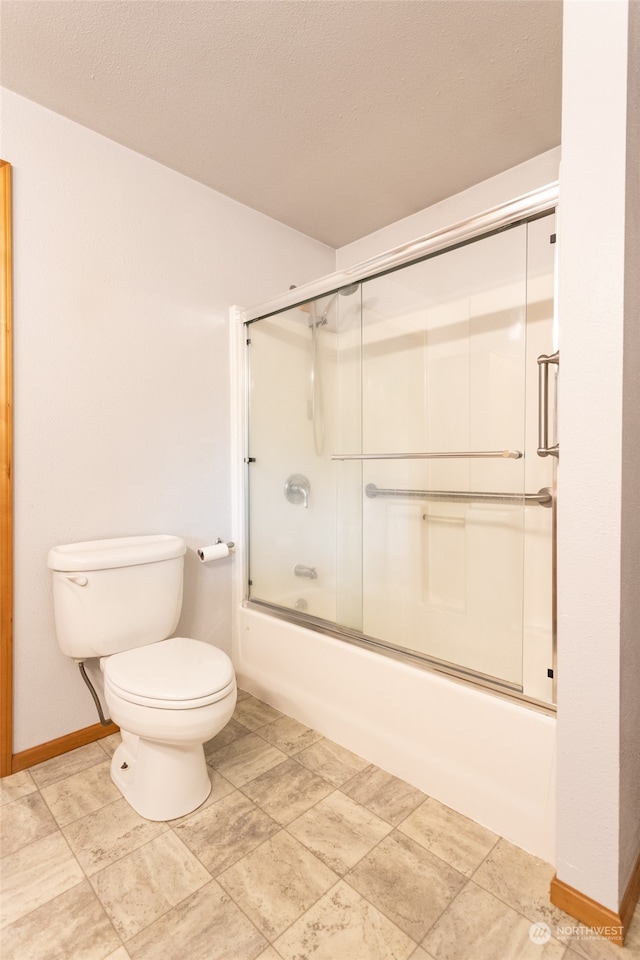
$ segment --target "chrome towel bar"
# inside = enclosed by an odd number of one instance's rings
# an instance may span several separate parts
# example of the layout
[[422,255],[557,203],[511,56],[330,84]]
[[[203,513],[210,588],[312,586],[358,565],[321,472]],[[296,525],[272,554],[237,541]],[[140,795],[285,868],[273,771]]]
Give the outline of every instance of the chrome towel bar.
[[550,488],[546,487],[542,488],[536,493],[510,493],[467,491],[438,491],[403,489],[392,489],[378,488],[374,483],[368,483],[365,488],[365,493],[368,498],[387,497],[407,498],[443,502],[475,502],[523,504],[535,503],[545,507],[552,507],[553,494]]
[[357,454],[334,454],[329,458],[334,461],[365,460],[412,459],[441,459],[464,458],[489,458],[520,459],[524,454],[519,450],[501,450],[499,451],[480,451],[446,452],[401,453]]

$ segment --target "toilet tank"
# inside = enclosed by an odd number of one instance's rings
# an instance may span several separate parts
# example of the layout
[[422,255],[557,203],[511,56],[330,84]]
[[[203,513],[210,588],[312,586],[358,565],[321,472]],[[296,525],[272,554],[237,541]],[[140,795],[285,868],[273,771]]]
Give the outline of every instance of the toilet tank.
[[62,652],[73,658],[100,657],[156,642],[170,636],[177,626],[182,604],[183,566],[186,547],[182,538],[166,535],[153,535],[80,542],[54,547],[49,551],[48,564],[53,574],[53,599],[57,638]]

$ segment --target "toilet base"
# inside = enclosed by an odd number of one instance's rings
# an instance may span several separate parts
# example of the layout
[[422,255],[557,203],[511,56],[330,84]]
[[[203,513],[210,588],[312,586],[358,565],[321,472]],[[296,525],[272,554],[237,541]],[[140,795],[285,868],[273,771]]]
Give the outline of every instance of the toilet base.
[[153,821],[172,820],[192,812],[206,800],[211,790],[211,784],[202,744],[174,744],[143,739],[134,734],[122,730],[122,742],[116,750],[111,763],[111,778],[129,804],[140,816]]

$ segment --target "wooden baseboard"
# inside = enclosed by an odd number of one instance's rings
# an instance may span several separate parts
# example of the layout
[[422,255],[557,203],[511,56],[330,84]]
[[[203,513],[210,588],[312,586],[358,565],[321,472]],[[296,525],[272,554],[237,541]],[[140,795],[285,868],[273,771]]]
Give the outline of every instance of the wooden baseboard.
[[634,913],[636,905],[640,899],[640,855],[639,855],[628,883],[626,891],[622,900],[620,910],[624,931],[626,932]]
[[550,897],[552,903],[587,926],[600,932],[601,936],[622,946],[640,894],[640,856],[639,856],[629,881],[618,912],[613,911],[587,896],[554,876],[551,882]]
[[98,723],[13,755],[11,768],[11,772],[15,773],[75,749],[111,735],[119,731],[119,727],[112,722],[107,726]]

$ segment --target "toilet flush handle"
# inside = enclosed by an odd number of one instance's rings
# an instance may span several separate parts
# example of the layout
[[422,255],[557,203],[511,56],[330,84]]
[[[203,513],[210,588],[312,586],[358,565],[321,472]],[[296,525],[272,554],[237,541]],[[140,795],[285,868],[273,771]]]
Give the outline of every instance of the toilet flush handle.
[[68,576],[67,579],[72,582],[80,586],[86,586],[88,582],[88,577],[81,575],[74,575],[72,576]]

